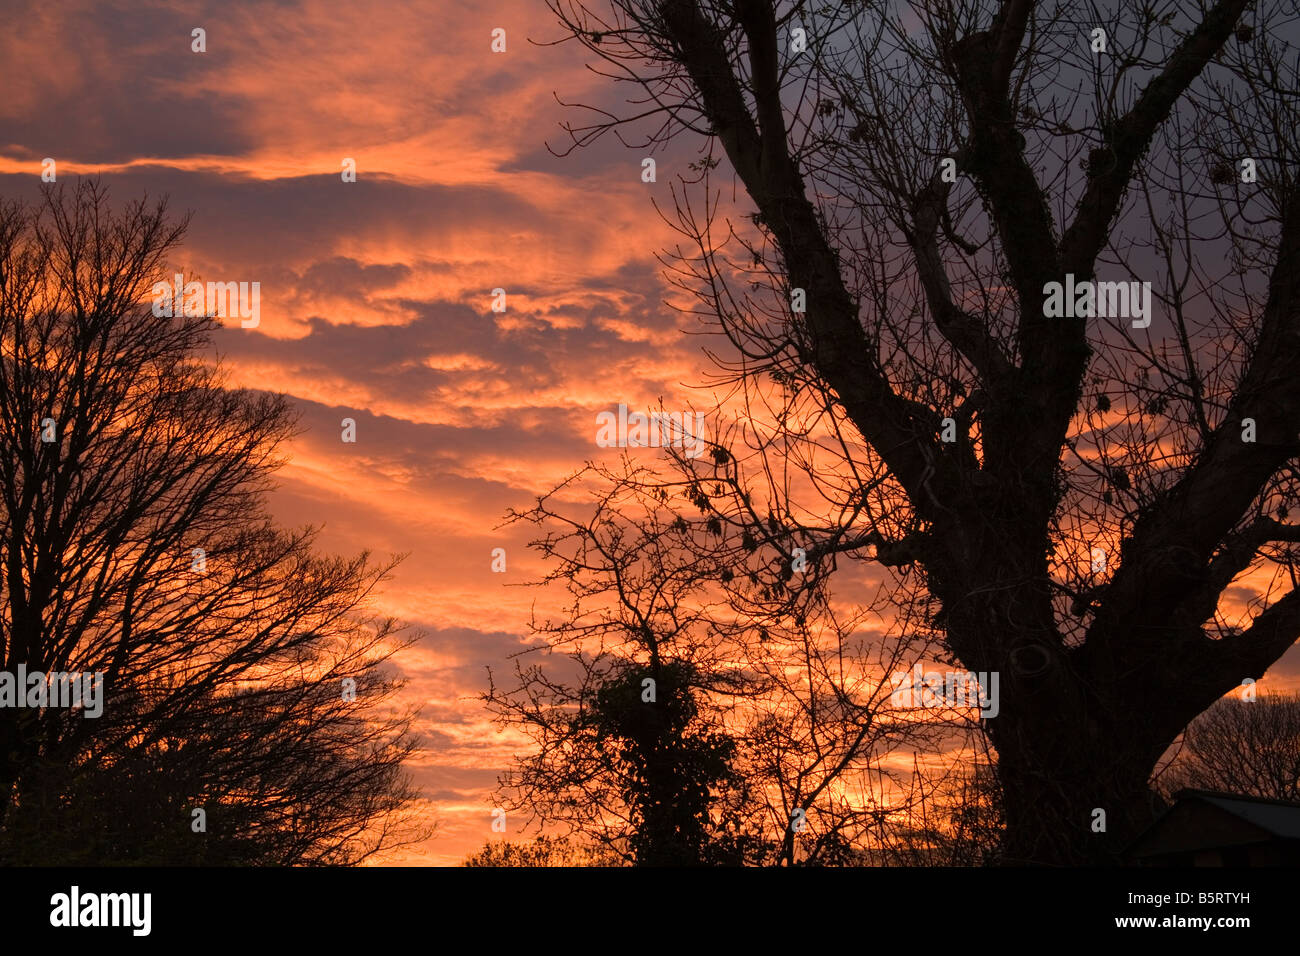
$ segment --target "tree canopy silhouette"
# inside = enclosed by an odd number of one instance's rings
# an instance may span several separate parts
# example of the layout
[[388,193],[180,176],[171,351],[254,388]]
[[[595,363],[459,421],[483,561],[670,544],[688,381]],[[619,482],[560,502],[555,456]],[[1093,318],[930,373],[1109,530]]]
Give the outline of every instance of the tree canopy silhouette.
[[1199,789],[1235,793],[1300,803],[1300,694],[1263,694],[1258,699],[1224,698],[1196,718],[1188,727],[1182,741],[1183,747],[1172,762],[1157,778],[1162,792],[1171,798],[1181,789]]
[[[503,723],[531,738],[538,747],[520,755],[499,790],[506,808],[577,832],[585,840],[637,864],[717,864],[837,865],[889,858],[899,840],[916,845],[929,788],[898,758],[900,752],[945,749],[969,739],[972,729],[969,709],[935,705],[923,720],[895,695],[904,662],[932,650],[906,612],[882,621],[873,606],[897,599],[896,587],[844,616],[829,600],[807,600],[792,615],[775,579],[742,595],[735,590],[732,555],[715,544],[724,531],[698,481],[671,482],[662,471],[630,465],[625,473],[589,468],[512,520],[534,523],[546,532],[532,544],[551,564],[543,585],[563,586],[570,599],[556,619],[531,621],[540,642],[516,656],[513,687],[493,682],[484,699]],[[601,496],[592,514],[585,513],[587,489]],[[757,551],[756,537],[740,547]]]
[[155,316],[149,293],[188,224],[168,217],[166,202],[135,201],[115,212],[98,182],[82,181],[72,189],[51,187],[35,207],[11,201],[0,206],[0,437],[0,667],[6,671],[103,673],[102,714],[75,707],[0,707],[0,860],[26,863],[351,864],[415,835],[404,816],[413,796],[401,764],[413,747],[408,718],[387,700],[397,687],[382,665],[403,640],[394,622],[370,613],[367,600],[393,564],[318,556],[312,549],[314,530],[284,531],[272,524],[264,503],[280,447],[296,428],[284,396],[228,387],[211,348],[211,316]]

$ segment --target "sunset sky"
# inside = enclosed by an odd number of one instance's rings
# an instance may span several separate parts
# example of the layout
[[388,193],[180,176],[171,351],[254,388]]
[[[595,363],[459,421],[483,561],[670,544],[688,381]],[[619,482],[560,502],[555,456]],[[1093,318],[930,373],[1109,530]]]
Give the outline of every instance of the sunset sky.
[[[595,414],[618,405],[708,408],[711,392],[699,390],[709,367],[693,322],[665,304],[675,295],[654,255],[676,240],[651,203],[671,204],[670,181],[701,145],[683,139],[657,156],[658,183],[641,182],[642,151],[609,139],[560,159],[547,151],[569,145],[560,123],[583,118],[559,101],[613,106],[625,93],[585,67],[585,53],[574,44],[546,45],[562,34],[542,0],[360,4],[341,2],[9,3],[0,56],[8,83],[0,105],[0,195],[36,200],[43,157],[56,159],[59,182],[100,173],[116,201],[168,194],[174,210],[195,215],[175,265],[205,280],[261,282],[261,323],[253,330],[231,321],[216,339],[235,385],[286,391],[301,411],[304,433],[289,446],[272,507],[284,525],[324,524],[321,546],[336,553],[410,553],[380,597],[380,606],[424,636],[398,659],[425,748],[410,768],[440,829],[433,840],[396,858],[400,862],[454,864],[492,836],[489,795],[514,750],[475,698],[486,688],[486,665],[502,668],[527,639],[527,619],[537,591],[513,586],[540,576],[542,565],[525,546],[530,528],[499,528],[509,508],[525,508],[586,461],[616,454],[595,446]],[[1291,686],[1300,670],[1295,647],[1273,671]],[[508,572],[491,573],[491,551],[506,548]],[[193,28],[206,29],[206,53],[190,52]],[[340,441],[340,421],[357,422],[356,444]],[[507,52],[491,52],[491,31],[506,29]],[[507,292],[507,312],[490,311],[495,287]],[[345,157],[356,160],[357,183],[340,179]]]
[[[641,408],[688,393],[679,383],[698,381],[700,340],[677,333],[687,322],[663,303],[669,291],[653,254],[672,240],[649,200],[666,196],[674,158],[659,152],[659,182],[641,183],[642,156],[612,141],[556,159],[569,140],[558,123],[579,118],[556,101],[608,103],[618,92],[586,70],[573,45],[534,45],[561,36],[548,9],[536,0],[513,0],[472,9],[446,2],[371,5],[345,3],[37,4],[14,10],[0,52],[12,82],[1,105],[0,186],[7,197],[36,199],[42,158],[55,158],[60,182],[83,173],[101,173],[115,201],[168,194],[175,210],[196,213],[176,265],[204,280],[261,282],[261,323],[253,330],[232,322],[217,336],[234,384],[287,391],[296,400],[306,432],[291,446],[272,507],[285,524],[324,523],[321,545],[336,552],[410,553],[382,596],[382,607],[425,635],[398,663],[421,710],[425,752],[411,769],[432,803],[440,834],[409,861],[455,863],[491,835],[488,794],[513,750],[473,698],[486,688],[486,664],[502,666],[524,637],[534,590],[509,586],[538,576],[526,528],[498,529],[509,507],[522,508],[602,450],[595,446],[595,413],[623,402]],[[356,445],[339,440],[344,417],[357,421]],[[494,547],[506,548],[507,573],[489,570]],[[207,53],[191,53],[191,30],[205,28]],[[506,313],[491,312],[491,289],[507,291]],[[491,52],[491,31],[506,29],[507,52]],[[340,178],[345,156],[356,159],[357,183]]]

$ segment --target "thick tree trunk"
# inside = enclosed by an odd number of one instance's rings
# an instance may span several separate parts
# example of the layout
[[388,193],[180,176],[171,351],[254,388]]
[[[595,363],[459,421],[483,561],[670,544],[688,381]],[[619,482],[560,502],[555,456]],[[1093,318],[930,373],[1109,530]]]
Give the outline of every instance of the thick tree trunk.
[[1123,854],[1128,845],[1155,818],[1157,800],[1146,784],[1156,759],[1149,756],[1153,748],[1133,739],[1112,741],[1109,745],[1083,745],[1094,731],[1080,715],[1044,710],[1020,715],[1000,724],[1002,714],[991,722],[993,740],[998,749],[1006,827],[1003,848],[1003,863],[1011,865],[1113,865],[1127,862]]
[[[995,505],[969,506],[957,513],[980,513],[987,518],[976,531],[945,529],[939,539],[949,543],[950,555],[931,566],[931,586],[943,599],[948,643],[967,670],[999,674],[997,712],[984,725],[996,750],[1006,818],[1004,862],[1014,865],[1120,864],[1127,845],[1155,818],[1156,800],[1147,783],[1160,756],[1182,728],[1214,697],[1179,694],[1173,662],[1143,656],[1137,643],[1123,640],[1121,657],[1104,667],[1064,644],[1056,625],[1042,549],[1033,547],[1034,536],[1026,527],[1016,534],[1013,514]],[[967,551],[999,554],[998,562],[974,562]]]

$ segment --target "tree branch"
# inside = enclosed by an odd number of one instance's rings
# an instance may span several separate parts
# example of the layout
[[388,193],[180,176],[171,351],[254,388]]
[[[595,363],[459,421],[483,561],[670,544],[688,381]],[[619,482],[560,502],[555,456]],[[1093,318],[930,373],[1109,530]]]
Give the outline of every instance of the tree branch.
[[[1227,415],[1211,436],[1197,462],[1140,517],[1122,550],[1122,564],[1113,581],[1104,610],[1094,624],[1099,641],[1125,630],[1159,641],[1170,632],[1166,609],[1180,605],[1188,591],[1204,588],[1214,572],[1210,558],[1271,477],[1295,452],[1295,433],[1300,421],[1300,191],[1294,191],[1284,212],[1278,252],[1263,313],[1259,340]],[[1257,420],[1257,442],[1242,442],[1241,423],[1246,416]],[[1291,534],[1290,528],[1263,525],[1257,534]],[[1234,558],[1224,555],[1218,571],[1221,575]]]
[[938,442],[926,423],[917,420],[909,404],[892,389],[879,367],[858,316],[857,306],[844,285],[837,260],[808,197],[800,173],[789,156],[777,79],[776,27],[771,0],[743,0],[736,9],[748,39],[760,129],[756,129],[718,28],[701,11],[696,0],[661,0],[659,7],[665,34],[677,49],[730,160],[772,232],[782,254],[791,286],[807,290],[807,323],[813,342],[810,360],[834,390],[857,429],[884,460],[918,509],[928,505],[921,486]]
[[1220,0],[1199,25],[1178,47],[1163,71],[1147,85],[1132,108],[1114,126],[1101,147],[1115,160],[1107,165],[1091,164],[1089,185],[1077,205],[1074,220],[1062,239],[1061,248],[1062,271],[1083,279],[1091,276],[1094,262],[1106,240],[1110,225],[1137,162],[1146,151],[1157,128],[1167,117],[1176,101],[1230,36],[1249,0]]
[[1011,372],[1011,364],[998,345],[982,326],[979,318],[958,307],[952,300],[949,280],[940,254],[937,236],[940,223],[945,211],[950,184],[943,182],[937,172],[935,177],[915,198],[913,212],[913,228],[906,231],[906,236],[915,256],[919,278],[938,330],[974,367],[984,383],[995,386]]

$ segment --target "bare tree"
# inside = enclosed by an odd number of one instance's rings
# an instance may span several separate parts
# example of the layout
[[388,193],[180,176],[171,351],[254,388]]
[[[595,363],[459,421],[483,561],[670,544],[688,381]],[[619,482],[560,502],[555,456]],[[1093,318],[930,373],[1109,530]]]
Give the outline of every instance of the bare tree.
[[[1002,710],[988,725],[1005,794],[1005,860],[1056,864],[1110,861],[1152,816],[1149,776],[1159,757],[1192,718],[1247,677],[1259,677],[1300,635],[1300,592],[1294,585],[1300,404],[1300,225],[1297,15],[1293,3],[1226,0],[1045,4],[1027,0],[914,0],[875,4],[758,0],[551,0],[567,36],[596,58],[596,68],[634,89],[626,116],[599,109],[569,130],[577,146],[612,131],[643,153],[680,134],[697,137],[704,155],[673,185],[674,211],[665,217],[683,236],[667,259],[700,317],[730,343],[716,361],[737,392],[725,411],[736,423],[728,448],[737,476],[710,505],[721,523],[759,543],[753,556],[732,552],[734,580],[781,578],[797,544],[818,566],[799,585],[829,576],[835,561],[875,563],[921,585],[925,618],[966,669],[1001,674]],[[1245,606],[1224,597],[1248,578],[1259,595]]]
[[115,213],[101,185],[84,180],[71,190],[51,187],[35,209],[16,202],[0,206],[0,428],[6,451],[0,460],[0,660],[6,672],[102,674],[102,708],[0,706],[0,856],[13,862],[351,864],[415,834],[403,819],[414,795],[400,766],[412,747],[408,717],[387,701],[397,687],[382,665],[403,640],[392,622],[367,611],[368,598],[393,565],[315,555],[312,529],[288,533],[273,526],[264,504],[278,449],[294,430],[294,416],[284,396],[224,388],[224,374],[211,351],[212,316],[155,314],[151,289],[187,226],[140,199]]
[[[899,618],[877,632],[870,606],[844,619],[825,590],[802,591],[797,607],[790,604],[795,592],[753,574],[737,581],[731,548],[747,554],[760,546],[744,532],[730,532],[693,475],[677,475],[628,462],[622,472],[590,467],[513,519],[534,522],[546,533],[533,543],[552,563],[544,583],[565,587],[571,600],[558,618],[532,621],[545,645],[517,655],[513,686],[493,686],[483,698],[502,721],[530,736],[536,744],[502,780],[501,796],[508,811],[526,811],[534,822],[563,825],[633,863],[843,865],[861,861],[891,816],[910,810],[908,774],[888,764],[890,758],[969,730],[969,708],[939,707],[922,720],[894,700],[900,681],[889,679],[927,649],[915,631],[907,641],[888,638],[888,629],[908,630],[909,621]],[[716,455],[710,495],[732,480],[726,455]],[[594,510],[564,505],[589,491],[600,495]]]
[[1158,786],[1169,798],[1185,787],[1245,794],[1274,799],[1300,802],[1300,695],[1265,694],[1253,701],[1227,696],[1195,719],[1184,733],[1182,747],[1175,758],[1157,777]]

